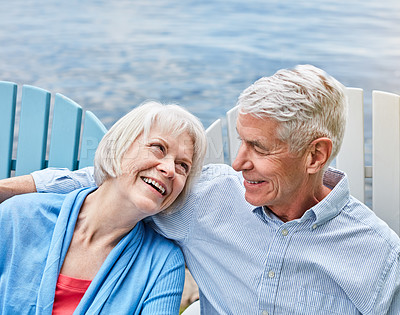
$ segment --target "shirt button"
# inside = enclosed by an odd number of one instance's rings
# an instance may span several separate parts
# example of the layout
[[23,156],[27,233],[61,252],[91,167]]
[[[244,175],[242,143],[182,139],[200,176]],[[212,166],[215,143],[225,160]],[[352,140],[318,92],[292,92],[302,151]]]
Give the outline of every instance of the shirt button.
[[269,271],[268,274],[269,278],[274,278],[275,276],[275,275],[274,271]]
[[268,311],[265,311],[265,309],[262,313],[262,315],[269,315]]
[[312,227],[312,229],[316,229],[317,228],[317,224],[314,224]]
[[289,235],[288,234],[288,230],[287,229],[283,229],[282,231],[282,235],[285,236]]

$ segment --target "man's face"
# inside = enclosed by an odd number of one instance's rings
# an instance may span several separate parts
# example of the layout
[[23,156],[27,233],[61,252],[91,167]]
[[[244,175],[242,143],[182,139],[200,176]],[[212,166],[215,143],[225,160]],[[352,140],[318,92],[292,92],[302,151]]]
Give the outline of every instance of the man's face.
[[237,121],[237,130],[241,140],[241,145],[237,156],[232,166],[237,171],[241,171],[244,177],[245,197],[248,202],[255,206],[267,206],[272,210],[277,207],[288,207],[295,199],[300,194],[304,193],[307,186],[306,155],[291,153],[287,144],[278,139],[277,134],[278,123],[274,120],[266,118],[257,118],[249,114],[240,114]]

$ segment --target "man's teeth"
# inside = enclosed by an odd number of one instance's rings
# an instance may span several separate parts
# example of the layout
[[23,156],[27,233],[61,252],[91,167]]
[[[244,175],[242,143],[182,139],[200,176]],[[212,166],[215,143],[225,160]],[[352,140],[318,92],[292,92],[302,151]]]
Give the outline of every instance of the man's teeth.
[[149,184],[150,184],[156,188],[161,194],[164,194],[165,193],[165,189],[160,184],[153,180],[145,177],[143,177],[143,181],[144,181]]
[[262,182],[260,181],[253,181],[247,180],[248,183],[252,184],[256,184]]

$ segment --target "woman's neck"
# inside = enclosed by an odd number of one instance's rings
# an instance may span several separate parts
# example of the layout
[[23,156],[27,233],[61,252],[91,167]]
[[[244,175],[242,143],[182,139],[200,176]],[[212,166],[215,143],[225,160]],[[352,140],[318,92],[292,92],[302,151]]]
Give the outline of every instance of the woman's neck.
[[124,204],[124,199],[112,183],[112,180],[108,180],[96,190],[87,196],[82,205],[77,221],[74,233],[78,233],[89,243],[100,243],[104,246],[109,246],[114,247],[142,218],[138,216],[136,211],[130,205]]
[[111,185],[106,184],[101,186],[86,197],[83,203],[78,216],[71,242],[69,247],[60,272],[64,275],[80,279],[93,279],[96,274],[111,251],[125,235],[129,233],[139,220],[134,209],[128,209],[127,205],[123,205],[123,199],[115,188]]

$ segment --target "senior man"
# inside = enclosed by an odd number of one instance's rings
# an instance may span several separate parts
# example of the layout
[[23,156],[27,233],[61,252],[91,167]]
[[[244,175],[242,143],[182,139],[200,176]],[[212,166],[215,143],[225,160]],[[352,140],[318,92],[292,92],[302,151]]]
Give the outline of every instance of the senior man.
[[[346,101],[343,85],[316,67],[305,65],[291,70],[280,70],[272,76],[261,78],[243,92],[238,99],[239,111],[237,130],[241,140],[241,146],[232,168],[226,165],[209,165],[204,168],[200,178],[180,211],[171,215],[154,217],[153,222],[157,230],[180,245],[184,253],[186,262],[199,287],[201,314],[400,314],[400,241],[397,235],[365,205],[350,196],[346,174],[327,166],[339,151],[342,142],[346,117]],[[81,186],[94,185],[89,168],[72,173],[62,170],[43,170],[24,177],[2,182],[4,196],[32,190],[65,192]]]

